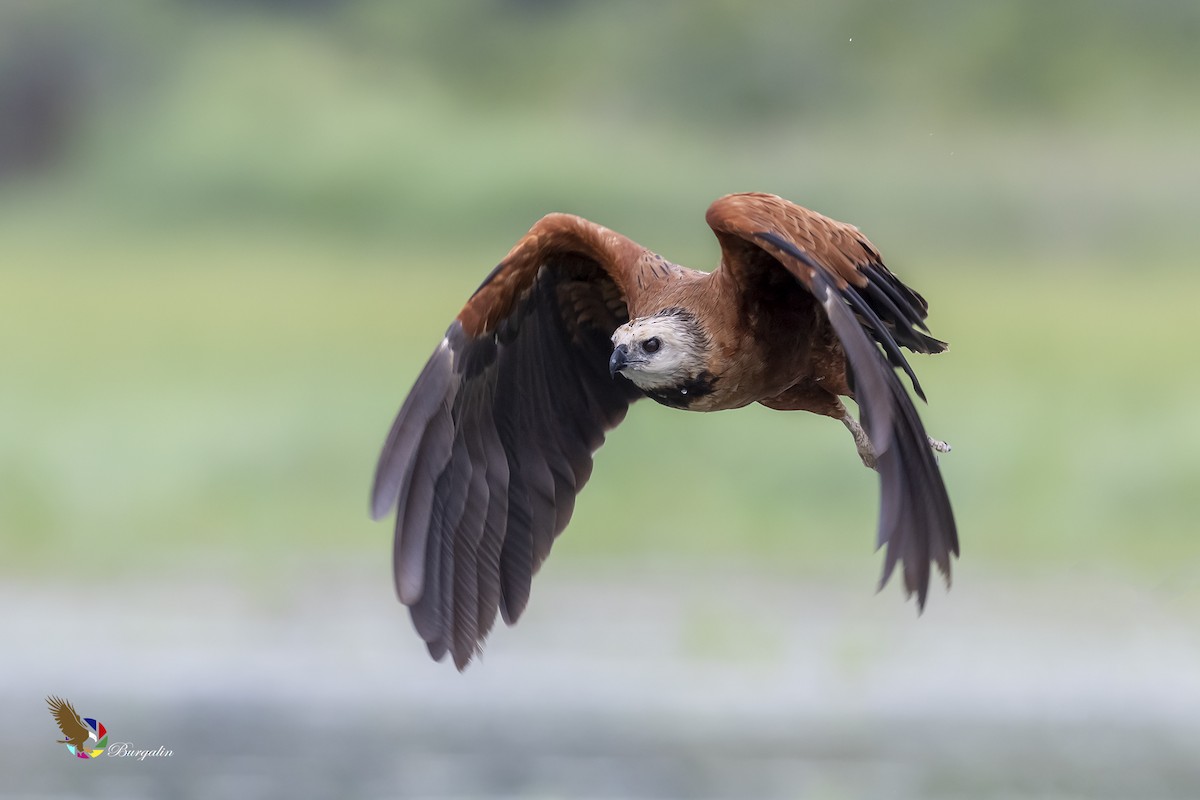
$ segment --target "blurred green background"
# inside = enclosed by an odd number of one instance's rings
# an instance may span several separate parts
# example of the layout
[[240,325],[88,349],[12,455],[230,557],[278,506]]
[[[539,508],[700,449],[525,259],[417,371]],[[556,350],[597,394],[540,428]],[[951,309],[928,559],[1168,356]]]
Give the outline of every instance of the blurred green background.
[[[1197,422],[1200,228],[1200,6],[1193,2],[804,3],[704,0],[696,2],[237,0],[78,2],[35,1],[0,4],[0,532],[4,572],[18,597],[69,596],[87,584],[129,597],[136,586],[215,585],[262,600],[307,575],[338,593],[334,572],[371,585],[401,647],[419,649],[389,593],[390,529],[367,521],[366,496],[379,444],[419,367],[476,283],[539,216],[555,209],[585,215],[689,267],[713,268],[719,251],[702,218],[710,200],[732,191],[770,191],[863,228],[899,275],[929,299],[933,334],[953,343],[948,355],[914,361],[932,402],[921,410],[930,433],[955,445],[941,464],[958,514],[963,554],[953,591],[930,602],[952,608],[961,593],[1002,612],[1011,596],[1045,598],[1034,615],[1054,620],[1056,599],[1135,592],[1194,659],[1200,615],[1200,426]],[[840,424],[757,409],[700,417],[642,403],[608,439],[593,478],[540,581],[583,582],[634,570],[653,586],[668,572],[685,586],[733,571],[755,583],[827,587],[835,598],[869,596],[880,564],[871,549],[878,490]],[[711,639],[703,617],[678,634],[684,643]],[[1200,708],[1195,683],[1175,688],[1182,707]],[[819,781],[786,796],[857,796],[852,788],[821,795]],[[864,613],[901,605],[895,586]],[[1058,796],[1002,783],[1011,796]],[[1108,638],[1117,651],[1132,622]],[[550,780],[546,796],[575,794]],[[1094,796],[1070,783],[1061,796]],[[38,644],[24,663],[37,673]]]

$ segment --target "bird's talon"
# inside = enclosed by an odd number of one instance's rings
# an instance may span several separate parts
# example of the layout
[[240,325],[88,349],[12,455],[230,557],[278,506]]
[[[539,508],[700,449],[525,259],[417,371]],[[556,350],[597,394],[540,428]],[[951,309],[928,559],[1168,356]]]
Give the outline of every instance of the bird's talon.
[[850,431],[854,439],[857,451],[864,465],[870,469],[877,470],[877,456],[865,430],[851,414],[847,413],[842,418],[843,422]]

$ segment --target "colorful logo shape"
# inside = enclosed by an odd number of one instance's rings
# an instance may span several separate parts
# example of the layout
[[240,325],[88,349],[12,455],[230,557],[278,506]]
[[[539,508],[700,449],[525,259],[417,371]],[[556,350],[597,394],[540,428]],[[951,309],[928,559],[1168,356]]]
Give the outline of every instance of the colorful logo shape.
[[89,727],[89,739],[96,741],[93,748],[77,747],[67,743],[68,750],[77,757],[83,759],[90,759],[99,757],[106,749],[108,742],[105,726],[94,718],[83,718],[83,722]]
[[[107,732],[104,725],[94,718],[81,718],[69,702],[61,698],[52,696],[46,698],[52,714],[65,738],[57,741],[66,745],[71,755],[81,759],[93,759],[99,757],[105,750],[108,744]],[[87,746],[90,740],[95,742],[94,747]]]

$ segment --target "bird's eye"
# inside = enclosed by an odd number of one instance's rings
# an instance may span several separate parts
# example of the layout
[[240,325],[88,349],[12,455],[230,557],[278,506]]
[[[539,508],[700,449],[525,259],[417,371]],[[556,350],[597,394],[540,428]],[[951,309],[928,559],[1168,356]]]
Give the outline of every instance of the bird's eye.
[[644,351],[651,354],[656,352],[660,349],[661,343],[660,339],[657,337],[652,337],[644,341],[643,346]]

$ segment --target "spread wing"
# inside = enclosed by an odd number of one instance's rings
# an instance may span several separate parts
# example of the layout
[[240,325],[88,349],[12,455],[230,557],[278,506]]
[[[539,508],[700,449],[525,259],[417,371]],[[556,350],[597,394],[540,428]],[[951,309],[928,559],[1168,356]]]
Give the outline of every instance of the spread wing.
[[926,334],[927,305],[923,298],[900,282],[883,264],[877,249],[856,229],[771,195],[747,194],[723,197],[710,206],[706,220],[717,235],[723,251],[723,268],[740,285],[751,285],[750,274],[760,270],[786,270],[819,300],[846,354],[848,378],[876,453],[882,493],[877,544],[887,547],[881,586],[888,580],[898,562],[902,562],[905,587],[924,606],[932,561],[950,581],[950,557],[959,553],[956,528],[947,493],[919,416],[894,367],[906,372],[916,393],[924,399],[923,391],[900,347],[923,353],[941,352],[947,345]]
[[379,460],[372,497],[372,514],[377,520],[397,506],[393,568],[398,593],[435,660],[450,652],[460,671],[480,648],[499,610],[508,624],[514,623],[526,606],[532,577],[571,517],[575,499],[592,471],[592,456],[641,392],[623,378],[612,379],[608,370],[612,331],[628,320],[628,287],[644,249],[624,237],[577,217],[559,214],[545,217],[518,243],[471,297],[422,371],[395,420]]
[[48,705],[56,722],[68,743],[78,746],[84,742],[89,737],[89,731],[71,704],[67,701],[57,697],[52,696],[47,698]]

